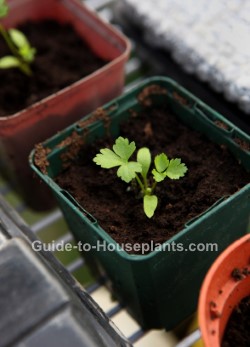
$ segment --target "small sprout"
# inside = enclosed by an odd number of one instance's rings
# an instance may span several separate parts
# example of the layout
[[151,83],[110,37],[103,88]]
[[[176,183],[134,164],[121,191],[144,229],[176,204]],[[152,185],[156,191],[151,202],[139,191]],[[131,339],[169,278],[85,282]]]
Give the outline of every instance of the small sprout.
[[[119,167],[117,171],[117,176],[127,183],[128,183],[134,180],[138,183],[143,197],[143,208],[146,215],[149,219],[153,216],[158,204],[158,198],[154,193],[157,183],[162,181],[167,177],[171,179],[178,179],[184,176],[188,169],[184,163],[181,163],[181,159],[178,158],[169,160],[166,154],[163,153],[156,156],[154,160],[155,168],[151,171],[152,175],[151,179],[148,178],[148,174],[151,166],[151,154],[149,149],[145,147],[138,150],[137,155],[137,161],[129,161],[136,149],[135,141],[130,143],[128,139],[121,137],[116,139],[113,150],[106,148],[100,150],[93,160],[95,163],[103,168],[108,169],[115,167]],[[152,180],[153,180],[153,184],[151,185]]]
[[[6,30],[0,22],[0,33],[4,39],[10,50],[12,55],[5,56],[0,59],[0,69],[18,68],[24,73],[29,76],[33,73],[31,70],[30,65],[34,60],[36,52],[36,49],[31,46],[28,40],[24,34],[20,31],[16,29],[12,29]],[[6,0],[0,0],[0,19],[8,15],[9,9],[7,3],[6,5]]]

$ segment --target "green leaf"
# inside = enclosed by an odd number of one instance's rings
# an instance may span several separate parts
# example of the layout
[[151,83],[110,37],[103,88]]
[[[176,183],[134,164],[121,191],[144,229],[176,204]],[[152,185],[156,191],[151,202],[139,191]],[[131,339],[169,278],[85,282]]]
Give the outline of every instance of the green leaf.
[[20,63],[18,59],[19,58],[17,58],[13,56],[6,56],[0,59],[0,69],[6,69],[16,67],[20,67]]
[[143,205],[144,211],[147,217],[150,218],[153,216],[158,204],[158,199],[156,195],[145,195],[143,199]]
[[167,169],[165,173],[169,178],[174,179],[179,179],[179,178],[184,176],[188,169],[184,163],[181,163],[181,159],[177,158],[171,160]]
[[29,47],[31,46],[25,46],[19,49],[20,56],[21,55],[25,62],[29,63],[33,62],[35,57],[36,51],[36,49],[34,48]]
[[136,148],[135,143],[136,142],[133,142],[129,143],[129,140],[122,137],[117,138],[115,144],[113,147],[114,152],[125,161],[129,161],[128,160],[134,152]]
[[142,169],[141,173],[144,178],[146,179],[148,172],[149,169],[151,164],[151,154],[148,148],[144,147],[144,148],[139,149],[137,155],[137,163],[138,161],[141,165]]
[[29,63],[33,61],[36,53],[36,49],[32,47],[31,46],[26,36],[20,31],[16,29],[9,29],[8,32],[12,41],[18,49],[19,53],[22,57],[24,61]]
[[1,18],[5,17],[8,13],[9,8],[8,7],[8,6],[5,1],[6,0],[0,0],[0,18]]
[[136,173],[142,171],[142,167],[140,163],[134,162],[128,162],[129,157],[132,155],[136,148],[134,142],[129,143],[128,139],[120,137],[116,141],[114,147],[113,145],[114,152],[109,149],[101,149],[100,151],[93,160],[96,164],[104,168],[108,169],[113,167],[120,166],[120,167],[117,171],[117,175],[124,181],[128,183],[134,178],[136,177]]
[[8,32],[10,36],[11,39],[16,46],[16,47],[21,48],[25,46],[30,46],[29,42],[25,35],[20,31],[16,29],[9,29]]
[[118,156],[111,150],[106,148],[99,151],[102,153],[97,154],[95,158],[93,160],[96,164],[101,166],[103,168],[109,169],[114,167],[122,165],[124,163],[119,156]]
[[153,169],[152,172],[154,179],[156,182],[160,182],[164,180],[166,176],[164,173],[160,173],[155,169]]
[[134,162],[126,162],[128,163],[123,163],[117,171],[117,176],[127,183],[128,183],[133,179],[136,177],[136,173],[138,172],[138,173],[142,171],[142,168],[140,163]]
[[169,164],[169,161],[167,156],[165,156],[167,155],[163,153],[161,154],[160,154],[156,156],[154,161],[156,169],[159,173],[160,173],[166,170]]

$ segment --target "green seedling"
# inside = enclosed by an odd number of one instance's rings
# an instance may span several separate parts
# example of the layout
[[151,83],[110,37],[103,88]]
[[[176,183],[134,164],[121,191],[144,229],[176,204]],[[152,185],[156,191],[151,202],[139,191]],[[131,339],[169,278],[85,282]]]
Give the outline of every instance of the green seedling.
[[[29,76],[33,74],[31,70],[30,65],[34,60],[36,52],[36,49],[31,46],[28,40],[24,34],[20,31],[16,29],[5,29],[3,25],[0,22],[0,33],[11,51],[12,55],[3,56],[0,60],[0,69],[18,68],[24,73]],[[0,0],[0,19],[6,17],[9,11],[8,5],[6,4],[6,0]]]
[[133,179],[138,183],[143,201],[143,208],[146,215],[149,219],[153,216],[158,204],[158,199],[155,193],[155,189],[158,183],[163,181],[167,177],[171,179],[179,179],[184,176],[188,169],[184,163],[183,164],[179,158],[169,160],[166,154],[163,153],[158,155],[154,158],[154,167],[151,171],[152,176],[148,177],[151,165],[151,154],[149,149],[145,147],[138,150],[136,161],[129,161],[136,149],[135,142],[129,142],[128,138],[118,137],[113,146],[113,150],[106,148],[100,150],[93,160],[95,163],[103,168],[108,169],[118,167],[117,176],[127,183],[130,183]]

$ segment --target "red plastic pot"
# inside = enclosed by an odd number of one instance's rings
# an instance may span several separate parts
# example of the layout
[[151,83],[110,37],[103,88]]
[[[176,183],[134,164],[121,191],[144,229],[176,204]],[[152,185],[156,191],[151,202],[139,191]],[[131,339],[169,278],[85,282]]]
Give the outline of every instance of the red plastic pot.
[[242,279],[237,281],[232,276],[232,272],[235,268],[241,270],[247,267],[250,271],[250,233],[232,244],[219,256],[210,269],[205,279],[201,289],[199,301],[199,307],[198,311],[199,317],[199,323],[203,340],[205,347],[217,347],[221,346],[221,343],[226,326],[230,316],[233,310],[242,299],[250,294],[250,275],[242,275]]
[[22,192],[25,199],[30,206],[37,209],[49,208],[51,200],[48,196],[48,191],[33,179],[32,172],[28,165],[28,155],[35,144],[44,140],[52,135],[121,93],[124,83],[124,67],[130,51],[130,45],[127,39],[108,24],[104,22],[93,12],[76,0],[45,0],[41,1],[27,0],[9,0],[10,13],[3,23],[8,27],[14,27],[27,20],[38,21],[50,18],[62,22],[71,23],[79,34],[89,45],[96,54],[109,62],[105,66],[88,76],[54,94],[15,114],[0,118],[0,171],[6,175]]

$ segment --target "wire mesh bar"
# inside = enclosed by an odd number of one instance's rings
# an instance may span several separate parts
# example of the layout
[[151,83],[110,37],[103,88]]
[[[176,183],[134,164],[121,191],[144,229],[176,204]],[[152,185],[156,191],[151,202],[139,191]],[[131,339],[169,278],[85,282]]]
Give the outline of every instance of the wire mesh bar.
[[199,340],[201,336],[200,330],[198,329],[197,329],[188,336],[181,341],[181,342],[176,345],[176,347],[188,347],[192,346],[195,342]]
[[111,318],[117,314],[117,313],[123,309],[123,307],[119,304],[117,304],[117,305],[108,311],[106,313],[109,318]]
[[79,258],[73,262],[66,267],[68,271],[72,273],[79,269],[80,268],[84,265],[84,260],[81,258]]
[[130,342],[134,344],[136,342],[142,337],[144,336],[145,332],[144,330],[140,329],[138,330],[129,337]]
[[11,187],[7,184],[2,187],[0,187],[0,194],[4,196],[10,192],[11,191]]
[[71,233],[69,231],[68,233],[59,238],[53,242],[53,247],[56,248],[59,244],[63,244],[64,245],[72,241],[73,241],[73,237]]
[[60,210],[58,209],[49,214],[44,218],[40,220],[31,226],[32,231],[35,233],[37,233],[48,226],[52,224],[61,218],[62,218],[62,214]]

